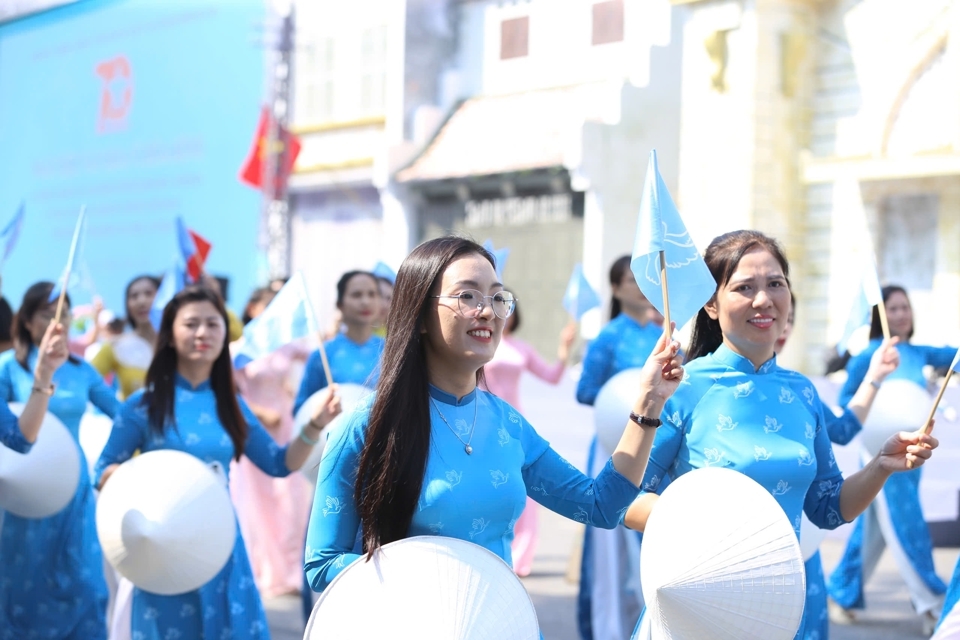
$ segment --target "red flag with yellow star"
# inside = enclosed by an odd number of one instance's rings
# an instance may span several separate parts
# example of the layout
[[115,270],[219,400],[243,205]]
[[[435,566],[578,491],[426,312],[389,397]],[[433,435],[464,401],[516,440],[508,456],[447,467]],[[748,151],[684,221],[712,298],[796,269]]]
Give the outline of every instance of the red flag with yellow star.
[[[268,142],[267,138],[272,119],[270,112],[267,107],[262,107],[261,114],[253,146],[249,155],[240,172],[241,181],[255,188],[261,189],[264,183],[263,174],[266,163],[268,148]],[[298,137],[281,127],[279,140],[273,143],[280,146],[272,150],[275,154],[283,151],[282,145],[288,145],[281,179],[285,180],[290,175],[302,145]]]

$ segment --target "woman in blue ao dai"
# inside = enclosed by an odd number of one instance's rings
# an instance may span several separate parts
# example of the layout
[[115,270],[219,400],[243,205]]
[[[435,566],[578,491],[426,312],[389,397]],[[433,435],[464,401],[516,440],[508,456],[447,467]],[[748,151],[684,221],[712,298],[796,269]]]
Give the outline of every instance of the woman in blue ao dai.
[[[157,350],[148,370],[145,388],[135,393],[122,408],[95,469],[99,487],[106,483],[115,469],[139,450],[145,452],[166,449],[182,450],[227,473],[232,460],[246,454],[262,471],[278,478],[302,466],[320,433],[309,424],[288,446],[278,446],[235,392],[227,340],[228,315],[219,296],[205,287],[188,287],[177,294],[165,308],[157,338]],[[141,640],[198,639],[209,640],[224,638],[260,640],[270,638],[265,616],[238,526],[233,554],[218,575],[195,591],[167,597],[134,588],[131,625],[132,637]],[[339,401],[332,386],[318,422],[323,427],[339,410]]]
[[[621,527],[610,530],[587,528],[584,533],[577,605],[578,626],[582,640],[625,640],[644,605],[639,582],[639,560],[640,536]],[[611,320],[591,343],[586,353],[577,389],[577,401],[592,406],[600,390],[607,381],[621,371],[642,366],[651,353],[664,329],[649,319],[653,308],[640,290],[630,269],[630,256],[622,256],[612,264],[609,274],[612,297]],[[610,456],[593,436],[588,454],[587,475],[595,475]]]
[[[858,472],[844,480],[835,462],[827,433],[821,403],[812,383],[800,374],[778,367],[773,349],[786,324],[790,308],[788,265],[778,244],[757,231],[737,231],[715,238],[703,256],[718,285],[715,295],[698,314],[692,334],[687,373],[675,395],[668,400],[643,481],[643,491],[624,516],[627,526],[642,531],[656,503],[664,474],[675,478],[700,467],[721,466],[742,472],[772,493],[799,536],[801,510],[820,528],[834,528],[854,518],[868,506],[891,474],[928,459],[938,440],[921,432],[900,432],[886,441],[879,455]],[[648,630],[641,617],[635,637],[644,637]],[[796,636],[803,638],[802,622]]]
[[[317,490],[308,533],[305,568],[312,587],[321,592],[350,562],[375,553],[384,544],[414,535],[438,535],[454,537],[480,544],[510,564],[513,524],[524,508],[526,496],[565,516],[594,526],[617,527],[619,514],[635,498],[655,429],[625,419],[625,430],[619,445],[596,479],[588,478],[562,459],[520,414],[500,399],[477,387],[483,365],[492,359],[515,301],[497,280],[492,256],[476,243],[460,238],[444,237],[417,246],[400,267],[389,320],[382,375],[375,397],[362,407],[330,442],[320,467]],[[682,376],[676,344],[662,341],[645,365],[634,413],[644,416],[656,415]],[[415,634],[415,629],[398,629],[398,637]]]
[[0,444],[21,454],[29,453],[38,436],[51,396],[43,390],[53,388],[52,378],[57,369],[66,361],[70,353],[64,325],[50,322],[37,350],[37,361],[34,371],[35,390],[30,395],[19,417],[13,413],[5,403],[0,403]]
[[[332,376],[337,383],[350,383],[374,387],[379,376],[379,363],[385,339],[374,334],[375,325],[379,320],[381,311],[380,292],[376,277],[370,273],[362,271],[352,271],[344,274],[337,283],[337,307],[346,330],[324,344]],[[320,354],[318,349],[309,356],[299,391],[294,404],[294,414],[312,394],[328,385]]]
[[[827,404],[822,407],[827,434],[832,443],[846,445],[861,431],[880,384],[899,365],[899,354],[896,347],[899,338],[892,338],[876,350],[870,361],[870,366],[865,378],[851,400],[838,416]],[[816,551],[805,563],[806,585],[806,596],[804,608],[804,640],[827,640],[829,636],[829,626],[826,587],[820,553]],[[779,355],[792,332],[796,308],[796,300],[791,293],[791,307],[786,328],[775,344],[775,353]]]
[[[63,510],[47,518],[32,520],[5,513],[0,531],[0,638],[20,640],[24,638],[95,640],[106,638],[107,587],[103,576],[103,560],[95,526],[95,499],[78,437],[80,421],[90,401],[112,418],[119,405],[113,392],[89,364],[72,356],[52,376],[52,387],[35,378],[41,341],[56,313],[57,301],[48,303],[54,284],[42,281],[30,287],[25,294],[15,322],[14,335],[17,348],[0,355],[0,400],[8,402],[27,402],[34,393],[51,391],[48,410],[61,420],[76,441],[81,460],[80,481],[74,498]],[[62,319],[69,325],[70,307],[66,300]]]
[[[919,497],[920,469],[893,477],[885,486],[881,496],[856,523],[840,562],[831,575],[828,584],[829,597],[839,606],[831,610],[839,622],[854,622],[853,610],[864,607],[864,586],[875,568],[884,547],[889,546],[896,551],[893,555],[926,633],[931,633],[940,612],[941,602],[946,586],[935,572],[930,534],[923,515]],[[909,380],[926,389],[923,367],[929,364],[937,368],[950,366],[956,353],[953,347],[938,348],[912,344],[910,340],[913,334],[913,313],[906,291],[899,286],[886,286],[882,291],[891,335],[899,339],[900,367],[888,378]],[[875,306],[871,327],[871,341],[865,350],[850,360],[847,366],[848,378],[840,393],[839,400],[842,406],[849,402],[854,392],[867,377],[867,371],[871,357],[881,344],[882,330],[878,310]]]

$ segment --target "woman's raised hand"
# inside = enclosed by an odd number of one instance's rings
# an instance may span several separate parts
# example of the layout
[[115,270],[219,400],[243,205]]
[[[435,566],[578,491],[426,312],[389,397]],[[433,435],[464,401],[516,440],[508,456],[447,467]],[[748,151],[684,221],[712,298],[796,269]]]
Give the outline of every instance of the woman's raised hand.
[[660,336],[654,349],[643,366],[641,374],[641,386],[640,391],[642,396],[651,395],[661,401],[666,401],[676,390],[683,378],[682,358],[679,354],[680,348],[680,342],[668,338],[675,328],[675,323],[671,323],[670,332],[665,332]]

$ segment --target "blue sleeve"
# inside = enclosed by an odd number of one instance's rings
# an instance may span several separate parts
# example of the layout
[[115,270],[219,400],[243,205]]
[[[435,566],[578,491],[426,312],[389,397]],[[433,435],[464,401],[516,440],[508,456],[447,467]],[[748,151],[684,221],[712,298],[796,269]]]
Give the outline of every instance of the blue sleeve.
[[957,354],[957,349],[952,347],[940,347],[922,346],[920,348],[927,364],[932,366],[938,369],[948,367],[952,364],[954,358]]
[[13,385],[9,369],[10,366],[21,366],[14,360],[4,360],[0,367],[0,400],[7,402],[11,402],[15,401],[13,390]]
[[578,384],[576,392],[576,400],[582,404],[593,405],[600,389],[614,374],[613,368],[615,340],[616,336],[609,332],[602,331],[589,347],[583,362],[582,372]]
[[848,375],[847,379],[840,391],[838,398],[838,403],[841,407],[845,407],[850,401],[865,378],[869,365],[871,357],[878,347],[880,343],[873,343],[849,361],[846,368]]
[[824,422],[822,403],[817,396],[817,401],[814,405],[814,412],[817,416],[817,427],[814,443],[814,451],[817,463],[816,475],[807,492],[804,502],[804,511],[812,523],[822,529],[834,529],[848,522],[842,517],[840,509],[840,492],[844,481],[840,470],[835,460],[833,451]]
[[89,363],[83,361],[84,373],[89,381],[89,400],[108,417],[113,418],[116,416],[121,406],[114,390],[107,386],[102,377]]
[[678,408],[680,399],[675,395],[668,400],[661,417],[662,425],[658,428],[641,486],[641,493],[661,493],[668,483],[668,474],[677,458],[684,436],[685,427],[682,415]]
[[639,489],[615,469],[610,459],[595,480],[586,476],[549,447],[533,463],[522,469],[528,495],[542,505],[559,514],[578,522],[605,529],[613,529],[618,525],[623,514],[639,493]]
[[330,435],[319,468],[317,485],[308,528],[304,560],[304,567],[309,584],[314,591],[322,592],[342,570],[361,555],[355,552],[355,543],[360,527],[360,519],[354,499],[354,489],[368,413],[364,411],[356,411],[344,426]]
[[288,446],[279,446],[262,426],[259,421],[243,400],[238,397],[238,402],[248,425],[248,433],[244,453],[262,472],[274,477],[286,477],[290,472],[286,464],[286,454]]
[[23,454],[28,453],[34,444],[27,441],[20,430],[18,417],[11,411],[5,402],[0,402],[0,441],[5,446],[16,452]]
[[325,374],[323,370],[322,362],[318,349],[309,356],[305,366],[304,375],[296,398],[294,403],[293,412],[296,413],[304,403],[311,395],[327,386],[327,382]]
[[826,428],[829,440],[833,443],[844,445],[848,444],[862,429],[862,425],[853,412],[849,408],[844,408],[842,414],[838,416],[828,407],[824,405],[822,409],[825,421]]
[[95,487],[99,485],[103,471],[112,464],[121,464],[131,458],[135,451],[142,448],[147,438],[148,432],[147,409],[146,405],[142,403],[142,391],[135,394],[120,406],[119,410],[116,414],[109,437],[94,468],[93,483]]

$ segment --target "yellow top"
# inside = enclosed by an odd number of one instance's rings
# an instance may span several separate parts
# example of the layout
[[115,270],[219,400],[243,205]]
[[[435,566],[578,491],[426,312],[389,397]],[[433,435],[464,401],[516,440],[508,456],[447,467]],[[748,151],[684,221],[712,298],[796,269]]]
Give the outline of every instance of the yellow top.
[[106,376],[112,373],[116,375],[119,383],[121,396],[124,400],[143,386],[147,370],[153,356],[153,345],[132,330],[120,335],[113,343],[105,342],[90,362],[101,375]]

